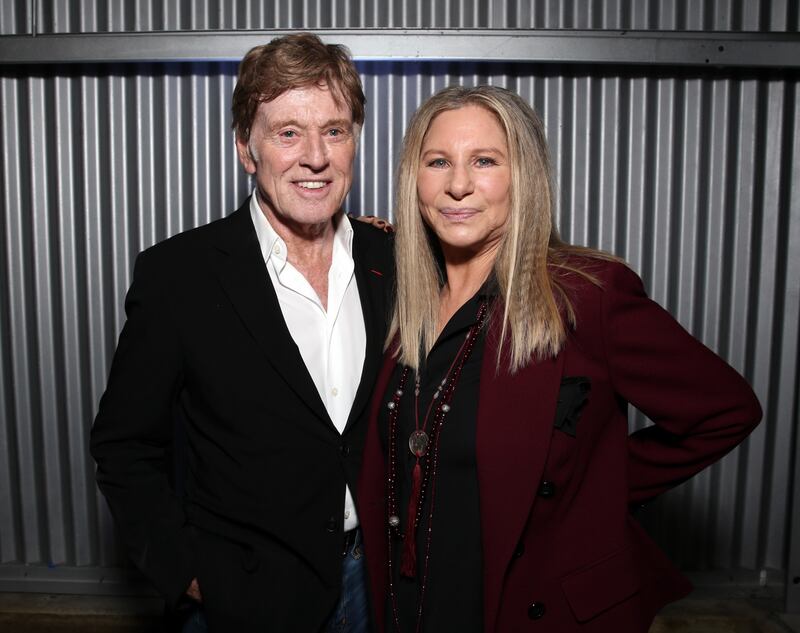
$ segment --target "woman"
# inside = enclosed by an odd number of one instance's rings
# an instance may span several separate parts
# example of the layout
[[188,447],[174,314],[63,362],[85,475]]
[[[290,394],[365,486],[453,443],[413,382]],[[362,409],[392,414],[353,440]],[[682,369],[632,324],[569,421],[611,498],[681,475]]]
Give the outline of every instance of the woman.
[[[629,510],[681,482],[724,455],[750,432],[762,414],[748,383],[645,296],[640,279],[614,256],[562,243],[553,224],[553,191],[543,126],[524,100],[500,87],[446,88],[426,102],[415,115],[406,134],[399,172],[396,218],[397,295],[386,359],[377,383],[359,490],[359,511],[379,631],[534,631],[646,632],[655,613],[666,603],[686,595],[691,587],[633,520]],[[645,412],[656,424],[629,436],[626,415],[629,402]]]

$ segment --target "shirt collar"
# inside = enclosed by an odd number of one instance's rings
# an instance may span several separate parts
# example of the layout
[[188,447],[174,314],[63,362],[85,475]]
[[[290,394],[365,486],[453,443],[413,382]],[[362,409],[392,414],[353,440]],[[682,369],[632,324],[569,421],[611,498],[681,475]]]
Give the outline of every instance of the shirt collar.
[[[250,200],[250,213],[263,257],[265,262],[272,261],[279,273],[287,263],[287,248],[284,241],[273,228],[262,211],[257,199],[257,193],[254,188]],[[333,266],[343,259],[347,262],[352,262],[353,234],[353,229],[349,219],[345,213],[340,212],[334,217],[335,227],[332,261]]]

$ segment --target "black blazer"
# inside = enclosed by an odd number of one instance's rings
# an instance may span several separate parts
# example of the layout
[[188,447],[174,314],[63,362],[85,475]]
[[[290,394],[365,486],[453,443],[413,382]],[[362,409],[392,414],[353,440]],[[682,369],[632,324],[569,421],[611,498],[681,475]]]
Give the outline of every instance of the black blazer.
[[[97,481],[108,501],[122,537],[134,561],[172,605],[178,604],[193,577],[198,579],[211,629],[244,631],[253,628],[305,632],[318,630],[337,601],[341,578],[343,503],[346,483],[354,494],[365,434],[366,410],[381,356],[393,268],[388,235],[370,226],[353,221],[355,273],[365,319],[367,346],[362,378],[345,431],[341,436],[332,423],[284,321],[251,221],[248,201],[231,216],[166,240],[139,255],[125,305],[127,316],[91,435],[91,451],[98,464]],[[183,418],[187,443],[184,494],[177,496],[169,480],[175,416]]]

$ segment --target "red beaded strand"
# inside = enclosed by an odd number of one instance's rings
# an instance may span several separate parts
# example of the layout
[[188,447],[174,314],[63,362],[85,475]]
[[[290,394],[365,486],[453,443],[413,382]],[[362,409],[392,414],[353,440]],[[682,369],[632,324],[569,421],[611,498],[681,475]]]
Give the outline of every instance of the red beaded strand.
[[450,409],[450,402],[465,362],[469,358],[484,322],[488,307],[486,301],[481,301],[475,324],[470,328],[462,345],[445,377],[444,384],[441,388],[441,401],[435,411],[431,429],[430,445],[434,448],[424,454],[422,482],[417,506],[414,510],[413,534],[401,534],[397,492],[397,471],[398,467],[397,444],[397,422],[399,415],[400,402],[410,371],[408,367],[404,368],[392,399],[387,405],[389,412],[389,460],[387,477],[388,583],[393,619],[396,631],[400,632],[396,595],[394,585],[394,563],[393,540],[416,538],[416,533],[422,513],[429,482],[431,498],[427,524],[425,554],[415,630],[419,633],[421,626],[425,593],[427,584],[434,508],[440,432],[446,416]]

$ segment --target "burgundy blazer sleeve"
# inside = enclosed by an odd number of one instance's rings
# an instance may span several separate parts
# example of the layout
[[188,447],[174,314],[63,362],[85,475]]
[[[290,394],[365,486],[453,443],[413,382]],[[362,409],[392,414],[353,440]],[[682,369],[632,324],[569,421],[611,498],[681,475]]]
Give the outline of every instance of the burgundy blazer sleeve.
[[630,434],[628,441],[629,479],[629,503],[639,504],[679,484],[723,456],[743,440],[759,422],[761,415],[759,403],[749,385],[738,373],[681,327],[669,313],[647,297],[640,278],[624,265],[613,265],[605,284],[603,296],[603,330],[610,375],[615,392],[647,415],[655,424]]

